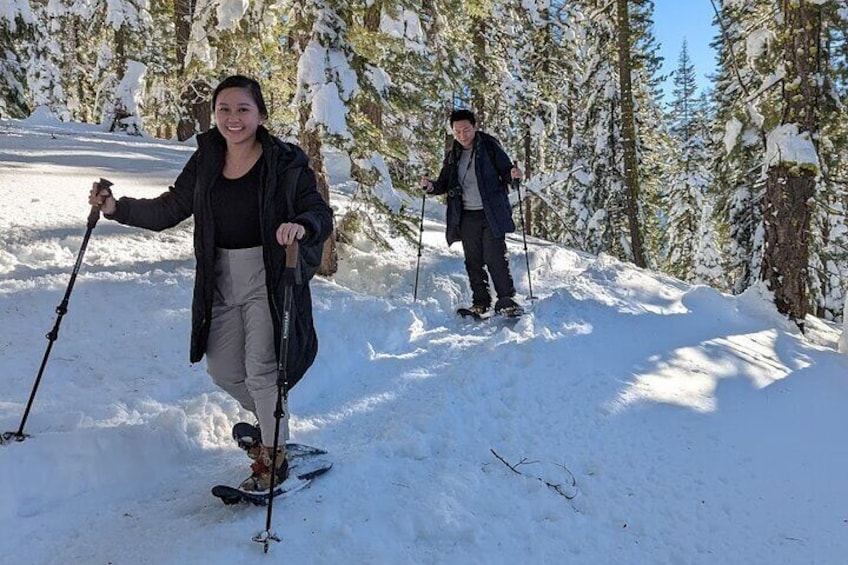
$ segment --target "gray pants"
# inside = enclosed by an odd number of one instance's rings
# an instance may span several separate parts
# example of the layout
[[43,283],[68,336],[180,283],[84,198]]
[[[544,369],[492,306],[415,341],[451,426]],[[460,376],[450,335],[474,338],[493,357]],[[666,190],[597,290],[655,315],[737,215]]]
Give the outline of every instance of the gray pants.
[[[217,249],[215,269],[216,290],[213,301],[212,316],[206,353],[207,369],[214,383],[232,396],[247,410],[255,415],[262,431],[263,443],[268,446],[273,444],[275,420],[277,365],[275,351],[273,322],[268,300],[261,246],[247,249]],[[280,444],[289,438],[289,414],[284,398],[284,414],[280,427]]]

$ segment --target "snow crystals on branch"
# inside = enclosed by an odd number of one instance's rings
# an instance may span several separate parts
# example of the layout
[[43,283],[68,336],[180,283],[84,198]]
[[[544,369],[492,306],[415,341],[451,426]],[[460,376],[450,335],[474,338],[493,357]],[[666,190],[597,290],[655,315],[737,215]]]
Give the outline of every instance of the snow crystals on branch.
[[34,17],[28,1],[24,0],[6,0],[0,3],[0,26],[4,25],[8,26],[9,32],[13,34],[17,32],[17,23],[18,17],[25,24],[32,24],[34,21]]
[[811,169],[818,174],[820,165],[816,149],[808,131],[799,133],[797,124],[784,124],[778,126],[768,134],[766,142],[766,168],[780,164],[786,164]]
[[235,28],[246,13],[250,4],[249,0],[219,0],[216,12],[219,30],[229,30]]
[[106,8],[105,19],[105,23],[111,26],[113,29],[118,30],[122,25],[126,25],[129,29],[137,31],[142,31],[153,22],[149,14],[149,0],[143,0],[123,1],[121,0],[106,0],[105,4]]
[[355,94],[358,88],[356,75],[342,52],[324,47],[316,40],[312,39],[305,49],[298,63],[298,89],[295,98],[309,101],[311,108],[311,115],[306,125],[308,129],[322,124],[328,133],[348,139],[352,138],[346,122],[347,108],[345,103]]
[[404,40],[405,46],[412,51],[420,54],[426,52],[425,39],[420,20],[417,14],[409,10],[403,9],[399,15],[399,19],[395,19],[389,14],[385,12],[381,13],[380,27],[380,31],[391,37]]

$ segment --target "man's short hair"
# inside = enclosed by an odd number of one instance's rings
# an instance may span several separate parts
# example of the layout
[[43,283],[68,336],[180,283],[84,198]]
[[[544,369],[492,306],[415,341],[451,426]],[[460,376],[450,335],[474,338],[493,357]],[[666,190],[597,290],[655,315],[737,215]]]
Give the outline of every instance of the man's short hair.
[[467,109],[457,109],[451,112],[449,120],[451,127],[456,122],[466,120],[470,122],[472,126],[476,126],[476,118],[474,113]]

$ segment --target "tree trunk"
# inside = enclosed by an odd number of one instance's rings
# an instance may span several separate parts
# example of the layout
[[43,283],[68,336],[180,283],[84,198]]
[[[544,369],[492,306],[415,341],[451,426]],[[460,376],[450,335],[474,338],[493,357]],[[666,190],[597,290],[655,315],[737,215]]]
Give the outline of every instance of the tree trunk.
[[617,0],[618,18],[618,37],[617,41],[622,124],[622,142],[624,166],[624,179],[626,187],[627,210],[629,222],[630,240],[632,259],[635,264],[640,267],[646,267],[644,255],[642,236],[639,220],[639,202],[638,165],[636,146],[636,132],[631,77],[630,30],[629,21],[628,0]]
[[[329,183],[324,167],[321,149],[322,144],[319,131],[314,128],[306,129],[306,123],[310,115],[309,106],[302,104],[299,110],[300,120],[300,128],[298,139],[301,146],[309,158],[310,167],[315,171],[318,191],[328,204],[330,203]],[[335,245],[335,229],[325,243],[321,263],[316,273],[323,276],[330,276],[338,271],[338,258]]]
[[[17,38],[21,37],[31,29],[31,24],[24,24],[18,27],[17,32],[13,34],[6,27],[5,31],[0,25],[0,52],[6,52],[10,54],[5,62],[0,65],[0,72],[4,72],[5,76],[0,81],[0,97],[4,98],[7,115],[0,114],[0,119],[7,118],[26,118],[29,114],[29,109],[24,98],[24,90],[22,85],[26,83],[26,69],[23,68],[20,47],[16,46],[18,42]],[[0,105],[0,110],[5,106]],[[20,89],[15,85],[21,85]]]
[[774,294],[775,305],[780,313],[787,314],[803,331],[805,318],[809,308],[807,296],[810,229],[810,211],[807,201],[813,197],[815,190],[815,173],[804,170],[799,171],[792,165],[783,163],[769,168],[763,205],[765,244],[762,271],[762,277]]
[[177,126],[177,136],[179,141],[184,141],[196,134],[208,130],[211,126],[211,110],[210,99],[213,88],[203,80],[198,79],[189,84],[180,95],[181,105],[179,122]]
[[[777,310],[789,316],[803,332],[805,318],[810,306],[808,298],[810,223],[811,214],[810,205],[815,194],[817,172],[815,163],[794,163],[781,160],[770,165],[767,172],[766,191],[763,203],[763,217],[765,236],[762,278],[773,293]],[[821,23],[821,7],[802,0],[783,0],[781,7],[783,18],[782,38],[786,75],[782,84],[783,112],[782,124],[797,124],[799,135],[807,133],[813,141],[819,129],[817,107],[819,97],[818,64]]]
[[[306,127],[311,115],[311,106],[309,102],[301,99],[298,110],[299,127],[298,140],[300,145],[308,157],[310,166],[315,173],[318,191],[326,202],[330,204],[330,197],[328,177],[323,163],[322,146],[320,131],[315,127]],[[321,263],[316,273],[323,276],[330,276],[338,271],[338,258],[336,248],[336,236],[335,228],[324,245]],[[311,38],[311,26],[302,21],[295,22],[295,28],[299,30],[292,34],[299,53],[303,53]],[[297,19],[302,19],[302,15],[306,10],[303,0],[300,1],[301,8],[296,12]]]
[[[196,79],[190,81],[184,88],[179,96],[180,102],[180,115],[177,127],[177,138],[181,141],[185,141],[200,131],[209,129],[211,122],[211,111],[209,103],[209,96],[212,90],[210,86],[203,80]],[[176,54],[179,67],[179,77],[188,78],[185,63],[190,35],[195,3],[191,0],[174,0],[174,15]]]
[[[368,31],[376,34],[380,29],[383,0],[374,0],[372,4],[366,8],[364,18],[364,28]],[[383,110],[382,106],[378,101],[366,100],[362,105],[362,111],[372,125],[380,131],[383,127]]]
[[[77,16],[72,16],[68,19],[60,18],[61,24],[69,23],[72,45],[65,45],[66,60],[65,64],[72,65],[76,68],[90,68],[90,63],[82,54],[82,45],[90,39],[86,32],[86,22]],[[76,75],[73,86],[69,88],[74,90],[79,107],[70,114],[84,123],[91,123],[97,121],[100,117],[95,115],[96,110],[93,104],[86,104],[87,98],[86,94],[89,78],[81,81],[78,73],[73,73]]]
[[473,66],[471,84],[468,85],[471,91],[471,99],[472,109],[475,114],[478,127],[487,127],[486,121],[488,109],[486,103],[486,78],[488,74],[486,55],[486,20],[482,17],[475,17],[472,24]]

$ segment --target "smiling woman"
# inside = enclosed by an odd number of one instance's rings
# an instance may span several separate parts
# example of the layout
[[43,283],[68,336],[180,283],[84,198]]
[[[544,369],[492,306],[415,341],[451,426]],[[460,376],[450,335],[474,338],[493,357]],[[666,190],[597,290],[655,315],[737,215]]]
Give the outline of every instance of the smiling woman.
[[[252,474],[240,486],[247,491],[264,491],[286,479],[287,465],[283,445],[289,434],[286,402],[288,393],[315,360],[318,342],[312,322],[311,296],[306,280],[295,289],[280,276],[287,264],[287,247],[298,240],[305,245],[321,245],[332,230],[332,211],[317,191],[315,177],[301,148],[272,137],[262,124],[269,115],[258,82],[237,74],[222,81],[213,92],[212,104],[217,126],[196,138],[198,147],[169,191],[153,199],[113,198],[109,189],[95,182],[88,201],[119,223],[160,231],[174,226],[193,215],[195,222],[194,244],[196,272],[192,311],[191,362],[206,358],[208,371],[214,383],[227,392],[258,419],[262,442],[249,450]],[[293,313],[294,325],[287,329],[285,347],[281,344],[281,322]],[[279,359],[285,364],[286,381],[278,387]]]

